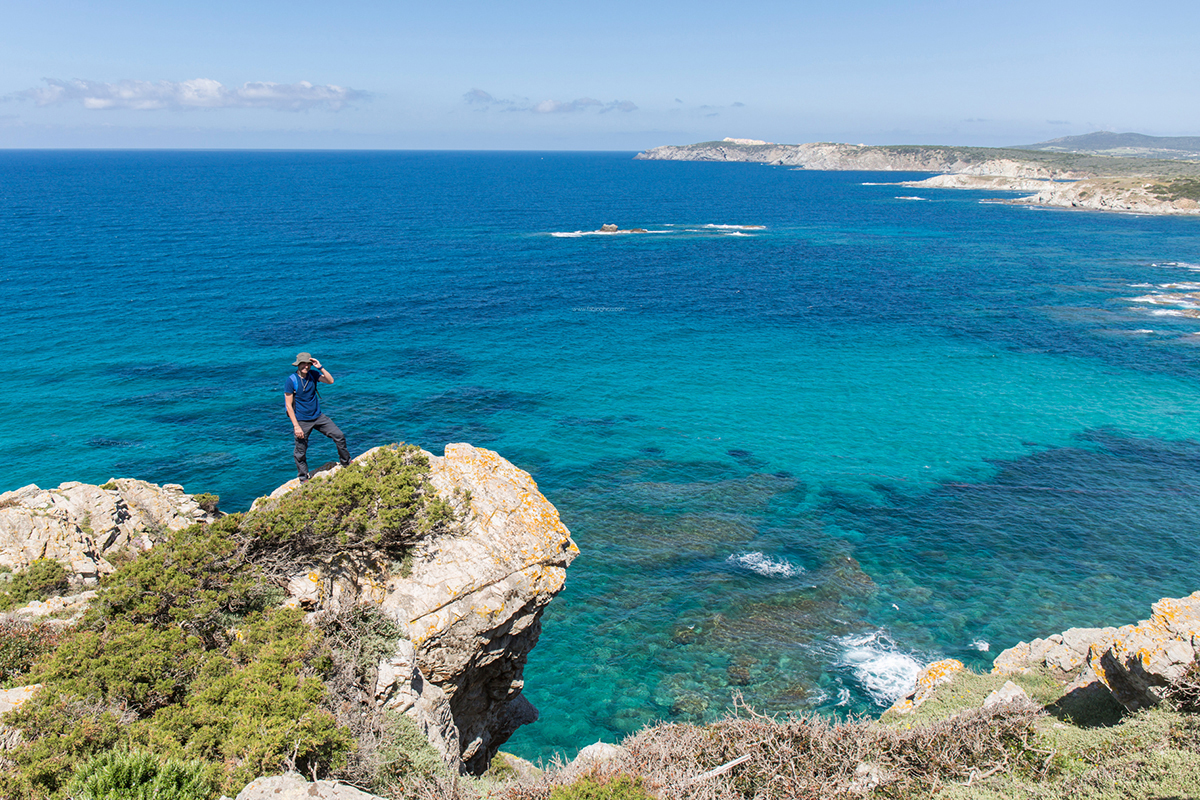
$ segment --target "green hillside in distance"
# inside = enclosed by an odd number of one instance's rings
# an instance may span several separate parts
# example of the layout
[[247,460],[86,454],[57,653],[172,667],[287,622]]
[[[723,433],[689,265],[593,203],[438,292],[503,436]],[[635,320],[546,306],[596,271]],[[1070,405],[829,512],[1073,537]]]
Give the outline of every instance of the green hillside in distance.
[[1016,149],[1079,153],[1134,158],[1143,158],[1177,160],[1200,160],[1200,136],[1184,137],[1159,137],[1136,133],[1119,133],[1100,131],[1082,135],[1061,137],[1040,143],[1014,146]]

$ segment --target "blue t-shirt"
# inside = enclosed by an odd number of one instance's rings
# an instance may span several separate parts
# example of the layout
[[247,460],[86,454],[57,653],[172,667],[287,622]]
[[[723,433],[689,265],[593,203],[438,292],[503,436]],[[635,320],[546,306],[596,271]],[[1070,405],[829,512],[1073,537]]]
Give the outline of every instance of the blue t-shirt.
[[306,377],[302,377],[298,372],[292,374],[287,377],[285,385],[285,395],[294,395],[293,406],[296,419],[307,421],[318,418],[321,414],[317,389],[320,372],[310,367]]

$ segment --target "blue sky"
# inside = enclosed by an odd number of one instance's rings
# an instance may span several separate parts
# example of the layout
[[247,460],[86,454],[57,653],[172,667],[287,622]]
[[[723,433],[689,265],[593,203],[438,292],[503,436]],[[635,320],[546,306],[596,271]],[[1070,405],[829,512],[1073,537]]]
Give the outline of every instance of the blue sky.
[[0,147],[534,149],[634,150],[734,136],[789,143],[821,141],[995,145],[1026,143],[1101,129],[1167,135],[1200,135],[1200,2],[950,2],[668,2],[615,0],[598,4],[450,2],[277,2],[273,0],[188,4],[171,2],[10,0],[0,5]]

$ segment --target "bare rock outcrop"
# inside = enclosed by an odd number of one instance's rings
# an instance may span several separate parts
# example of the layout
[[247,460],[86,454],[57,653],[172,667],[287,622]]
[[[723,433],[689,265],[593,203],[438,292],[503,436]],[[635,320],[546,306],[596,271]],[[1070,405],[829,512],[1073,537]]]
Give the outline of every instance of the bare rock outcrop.
[[1022,642],[1001,652],[993,662],[993,672],[1000,674],[1026,673],[1034,670],[1045,669],[1060,680],[1067,682],[1076,680],[1087,670],[1089,653],[1094,646],[1110,643],[1117,632],[1117,628],[1073,628],[1058,634],[1054,634],[1044,639],[1038,638],[1028,642]]
[[954,675],[965,670],[962,662],[955,659],[946,659],[929,664],[918,674],[913,691],[893,704],[889,711],[901,715],[912,713],[934,694],[936,688],[953,680]]
[[993,673],[1008,674],[1041,669],[1069,684],[1067,690],[1100,684],[1127,710],[1134,711],[1161,703],[1168,685],[1181,678],[1200,653],[1200,591],[1181,599],[1165,598],[1153,604],[1151,619],[1118,628],[1074,628],[1046,638],[1021,643],[1000,653],[993,663]]
[[1121,627],[1107,646],[1092,646],[1088,663],[1116,700],[1131,711],[1156,705],[1162,701],[1167,686],[1184,676],[1200,650],[1200,591],[1181,599],[1165,598],[1152,605],[1152,617],[1139,623]]
[[52,490],[30,485],[0,495],[0,564],[18,572],[40,558],[56,559],[84,584],[94,584],[100,576],[114,570],[105,556],[128,547],[143,551],[151,546],[157,532],[180,529],[194,523],[212,521],[214,514],[205,510],[177,484],[158,485],[134,479],[114,479],[101,486],[69,481]]
[[[566,569],[579,551],[554,507],[542,496],[530,475],[491,451],[464,444],[448,444],[443,458],[426,453],[430,465],[429,482],[460,514],[458,529],[423,540],[412,554],[411,565],[381,580],[368,569],[340,563],[330,574],[310,571],[293,576],[288,587],[294,601],[314,610],[334,607],[346,601],[374,604],[400,625],[406,636],[395,653],[381,661],[375,694],[376,705],[408,713],[453,766],[477,773],[484,771],[493,755],[519,726],[537,719],[537,711],[522,694],[525,659],[539,639],[543,609],[564,586]],[[271,495],[277,497],[299,486],[291,481]],[[313,477],[314,482],[337,473],[337,467]]]
[[385,800],[377,796],[338,781],[319,780],[311,783],[303,777],[295,773],[289,773],[284,775],[261,777],[251,782],[238,793],[236,800]]

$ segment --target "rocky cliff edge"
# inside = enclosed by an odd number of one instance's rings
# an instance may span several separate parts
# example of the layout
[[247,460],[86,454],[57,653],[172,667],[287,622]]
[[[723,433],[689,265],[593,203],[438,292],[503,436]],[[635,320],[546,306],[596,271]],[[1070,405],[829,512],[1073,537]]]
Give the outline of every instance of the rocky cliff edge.
[[[521,725],[537,719],[537,711],[522,695],[526,656],[539,639],[543,609],[564,586],[566,569],[579,551],[554,507],[542,496],[531,476],[494,452],[464,444],[448,444],[442,458],[427,453],[430,485],[456,510],[456,524],[419,542],[404,563],[381,572],[376,564],[341,559],[295,573],[287,584],[288,603],[316,614],[355,604],[374,604],[399,625],[406,635],[379,664],[369,703],[410,716],[451,768],[481,773],[501,744]],[[148,550],[161,532],[216,519],[178,485],[159,485],[119,478],[100,486],[69,482],[48,491],[32,485],[0,495],[0,563],[18,571],[40,558],[52,558],[66,565],[75,584],[91,584],[114,569],[108,558],[121,549]],[[305,487],[294,479],[255,503],[250,515]],[[331,478],[341,467],[315,474],[311,487]],[[354,459],[359,463],[371,458],[378,448]]]

